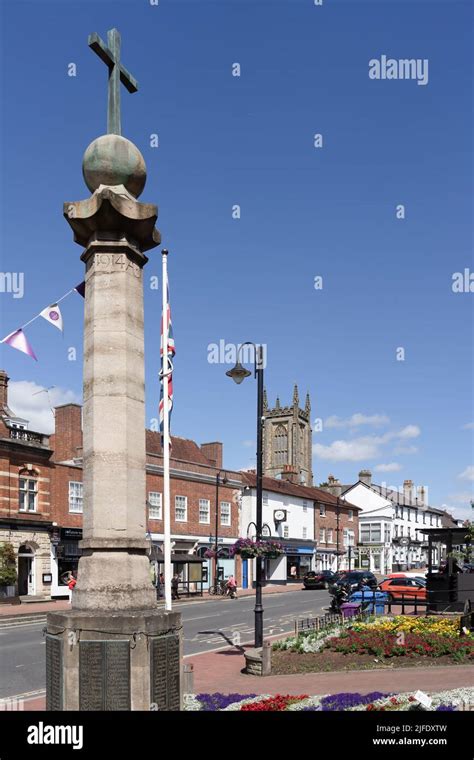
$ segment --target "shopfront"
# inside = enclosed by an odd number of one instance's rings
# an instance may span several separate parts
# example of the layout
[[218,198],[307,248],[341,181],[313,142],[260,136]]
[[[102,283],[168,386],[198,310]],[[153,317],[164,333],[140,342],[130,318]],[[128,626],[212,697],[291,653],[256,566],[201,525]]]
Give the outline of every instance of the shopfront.
[[71,593],[68,587],[68,579],[71,572],[77,577],[79,559],[82,553],[78,543],[82,538],[82,529],[78,528],[65,528],[53,527],[51,534],[51,561],[52,577],[51,596],[54,598],[59,597],[70,598]]
[[308,541],[307,543],[295,541],[294,542],[288,541],[283,546],[286,557],[286,581],[301,582],[306,574],[314,568],[315,543]]

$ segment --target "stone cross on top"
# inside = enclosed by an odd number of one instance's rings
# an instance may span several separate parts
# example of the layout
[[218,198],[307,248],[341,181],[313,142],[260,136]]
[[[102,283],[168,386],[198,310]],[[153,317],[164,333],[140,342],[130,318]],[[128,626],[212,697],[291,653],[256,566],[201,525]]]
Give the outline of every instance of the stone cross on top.
[[118,30],[115,28],[107,32],[107,46],[102,40],[96,32],[89,35],[88,42],[89,47],[105,62],[109,69],[108,92],[108,107],[107,130],[108,134],[114,134],[121,135],[120,90],[120,81],[131,94],[138,90],[138,83],[135,79],[120,62],[120,54],[121,38]]

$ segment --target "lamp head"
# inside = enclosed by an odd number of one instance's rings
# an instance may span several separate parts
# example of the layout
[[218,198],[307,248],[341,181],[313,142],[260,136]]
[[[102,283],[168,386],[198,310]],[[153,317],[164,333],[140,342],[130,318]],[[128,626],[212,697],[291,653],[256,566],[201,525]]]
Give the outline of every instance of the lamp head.
[[233,368],[226,372],[226,375],[230,377],[239,385],[245,378],[250,376],[251,372],[243,367],[238,360]]

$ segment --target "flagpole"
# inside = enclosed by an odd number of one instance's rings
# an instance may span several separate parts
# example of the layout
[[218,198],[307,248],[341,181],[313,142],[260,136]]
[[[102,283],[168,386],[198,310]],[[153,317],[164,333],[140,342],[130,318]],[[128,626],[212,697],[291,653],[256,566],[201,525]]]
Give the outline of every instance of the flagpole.
[[171,546],[170,523],[170,456],[169,423],[169,407],[168,384],[169,377],[168,352],[168,337],[169,333],[168,312],[167,262],[168,250],[162,249],[162,342],[163,404],[163,475],[164,483],[163,487],[164,551],[165,609],[171,611],[172,607],[171,590]]

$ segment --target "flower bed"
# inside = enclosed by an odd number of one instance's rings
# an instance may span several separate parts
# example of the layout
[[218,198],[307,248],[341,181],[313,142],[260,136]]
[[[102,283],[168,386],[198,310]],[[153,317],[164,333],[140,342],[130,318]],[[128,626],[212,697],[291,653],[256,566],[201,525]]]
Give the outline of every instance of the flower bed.
[[474,704],[474,688],[460,688],[431,694],[432,703],[430,707],[424,707],[418,700],[415,692],[386,694],[378,692],[374,692],[364,695],[357,693],[342,693],[331,695],[314,696],[302,695],[249,695],[233,694],[225,695],[220,693],[210,694],[186,695],[184,709],[188,711],[237,711],[246,712],[269,711],[402,711],[413,710],[436,711],[451,711],[463,709]]
[[455,662],[462,662],[474,658],[474,639],[465,637],[456,638],[435,633],[404,633],[402,641],[396,634],[381,630],[376,625],[361,631],[352,629],[344,632],[339,636],[333,637],[326,641],[326,647],[331,650],[348,654],[372,654],[378,657],[410,657],[421,656],[437,658],[446,655],[451,656]]
[[[392,618],[385,617],[372,619],[367,622],[354,622],[351,626],[352,630],[359,632],[363,631],[372,630],[383,631],[389,633],[413,633],[422,634],[429,633],[457,639],[459,636],[459,618],[441,618],[436,616],[416,617],[400,615]],[[472,634],[468,634],[466,638],[473,638]]]

